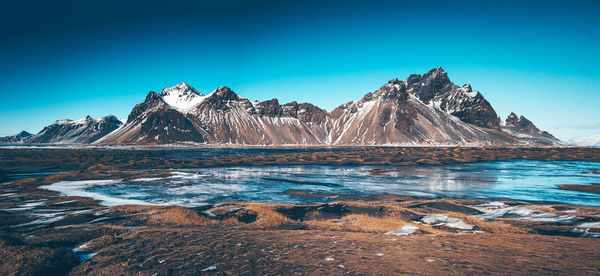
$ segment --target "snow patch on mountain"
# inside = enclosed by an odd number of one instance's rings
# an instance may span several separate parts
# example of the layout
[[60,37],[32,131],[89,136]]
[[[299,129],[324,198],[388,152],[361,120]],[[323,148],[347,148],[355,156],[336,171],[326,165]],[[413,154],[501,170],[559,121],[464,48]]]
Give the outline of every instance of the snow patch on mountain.
[[190,110],[204,100],[206,97],[195,89],[190,86],[184,82],[172,87],[165,87],[160,94],[165,103],[174,108],[180,111],[185,112]]

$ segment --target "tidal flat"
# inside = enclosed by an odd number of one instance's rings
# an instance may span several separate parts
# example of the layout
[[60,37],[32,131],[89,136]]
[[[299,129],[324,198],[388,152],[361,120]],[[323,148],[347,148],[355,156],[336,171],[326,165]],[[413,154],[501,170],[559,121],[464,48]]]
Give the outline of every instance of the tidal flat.
[[156,275],[189,274],[365,274],[461,274],[478,273],[545,274],[600,274],[600,194],[594,192],[600,180],[600,149],[588,148],[332,147],[164,148],[132,148],[0,147],[0,254],[2,275],[50,275],[124,274]]

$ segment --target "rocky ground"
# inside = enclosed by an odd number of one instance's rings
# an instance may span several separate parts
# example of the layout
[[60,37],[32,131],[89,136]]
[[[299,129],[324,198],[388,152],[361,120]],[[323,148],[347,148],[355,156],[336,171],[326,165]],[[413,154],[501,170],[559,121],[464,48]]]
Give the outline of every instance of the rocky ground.
[[[0,150],[0,163],[4,177],[0,186],[0,270],[2,275],[99,275],[114,274],[141,275],[206,274],[349,274],[353,275],[390,274],[600,274],[600,208],[549,204],[532,205],[519,202],[493,202],[459,199],[427,199],[396,195],[381,195],[366,197],[338,197],[335,202],[307,205],[227,202],[195,208],[129,205],[107,207],[94,200],[82,197],[66,197],[37,187],[63,180],[154,177],[168,175],[167,168],[235,164],[263,164],[271,162],[318,162],[335,164],[347,162],[394,164],[406,163],[421,164],[521,158],[541,160],[599,160],[598,149],[549,149],[397,148],[348,149],[347,150],[321,149],[307,152],[232,157],[198,158],[166,157],[158,151],[72,150]],[[300,190],[290,190],[285,193],[294,197],[329,197]]]

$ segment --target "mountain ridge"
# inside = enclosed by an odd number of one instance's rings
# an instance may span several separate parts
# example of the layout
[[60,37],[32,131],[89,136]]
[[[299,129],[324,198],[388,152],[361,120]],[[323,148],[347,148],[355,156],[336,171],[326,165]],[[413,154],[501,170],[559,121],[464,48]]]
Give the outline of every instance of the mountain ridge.
[[[62,143],[66,141],[84,144],[107,145],[218,144],[261,145],[484,145],[559,145],[560,141],[548,133],[540,130],[530,121],[523,117],[515,119],[511,115],[505,122],[500,119],[491,105],[480,92],[472,90],[470,85],[459,86],[451,82],[446,72],[439,66],[422,75],[412,74],[404,81],[392,79],[375,91],[366,94],[358,100],[343,104],[328,112],[310,103],[291,102],[282,104],[276,98],[263,101],[251,101],[239,95],[227,86],[220,86],[206,96],[184,82],[171,87],[165,87],[160,93],[152,91],[147,94],[145,99],[132,108],[126,123],[110,127],[94,135],[88,134],[86,139],[66,138],[39,139],[31,138],[24,139],[23,144],[37,141]],[[40,137],[39,133],[32,137]]]

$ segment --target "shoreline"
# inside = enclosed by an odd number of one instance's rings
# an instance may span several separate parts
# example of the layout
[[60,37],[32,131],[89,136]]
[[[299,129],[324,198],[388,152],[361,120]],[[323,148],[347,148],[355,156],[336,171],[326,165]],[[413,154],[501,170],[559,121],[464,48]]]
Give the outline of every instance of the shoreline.
[[[0,270],[9,274],[35,274],[48,273],[77,275],[98,274],[239,274],[243,272],[254,274],[301,272],[311,274],[379,274],[399,273],[422,274],[512,274],[568,274],[573,272],[599,273],[596,256],[600,255],[600,206],[590,207],[562,204],[451,198],[425,198],[405,195],[381,194],[366,196],[342,196],[302,189],[284,191],[290,197],[330,197],[327,202],[298,204],[232,201],[221,201],[197,207],[134,205],[103,206],[99,200],[78,196],[66,196],[39,187],[65,181],[116,179],[166,179],[177,169],[212,168],[218,170],[230,166],[308,165],[354,166],[381,165],[390,168],[512,160],[516,158],[531,160],[575,160],[600,161],[600,149],[576,148],[529,149],[455,148],[342,148],[332,149],[314,148],[301,151],[292,150],[243,151],[240,155],[236,149],[223,151],[163,150],[28,149],[0,149],[0,258],[4,260]],[[596,170],[587,167],[581,174],[597,174]],[[7,176],[20,173],[22,177],[11,179]],[[558,258],[561,262],[548,262]]]

